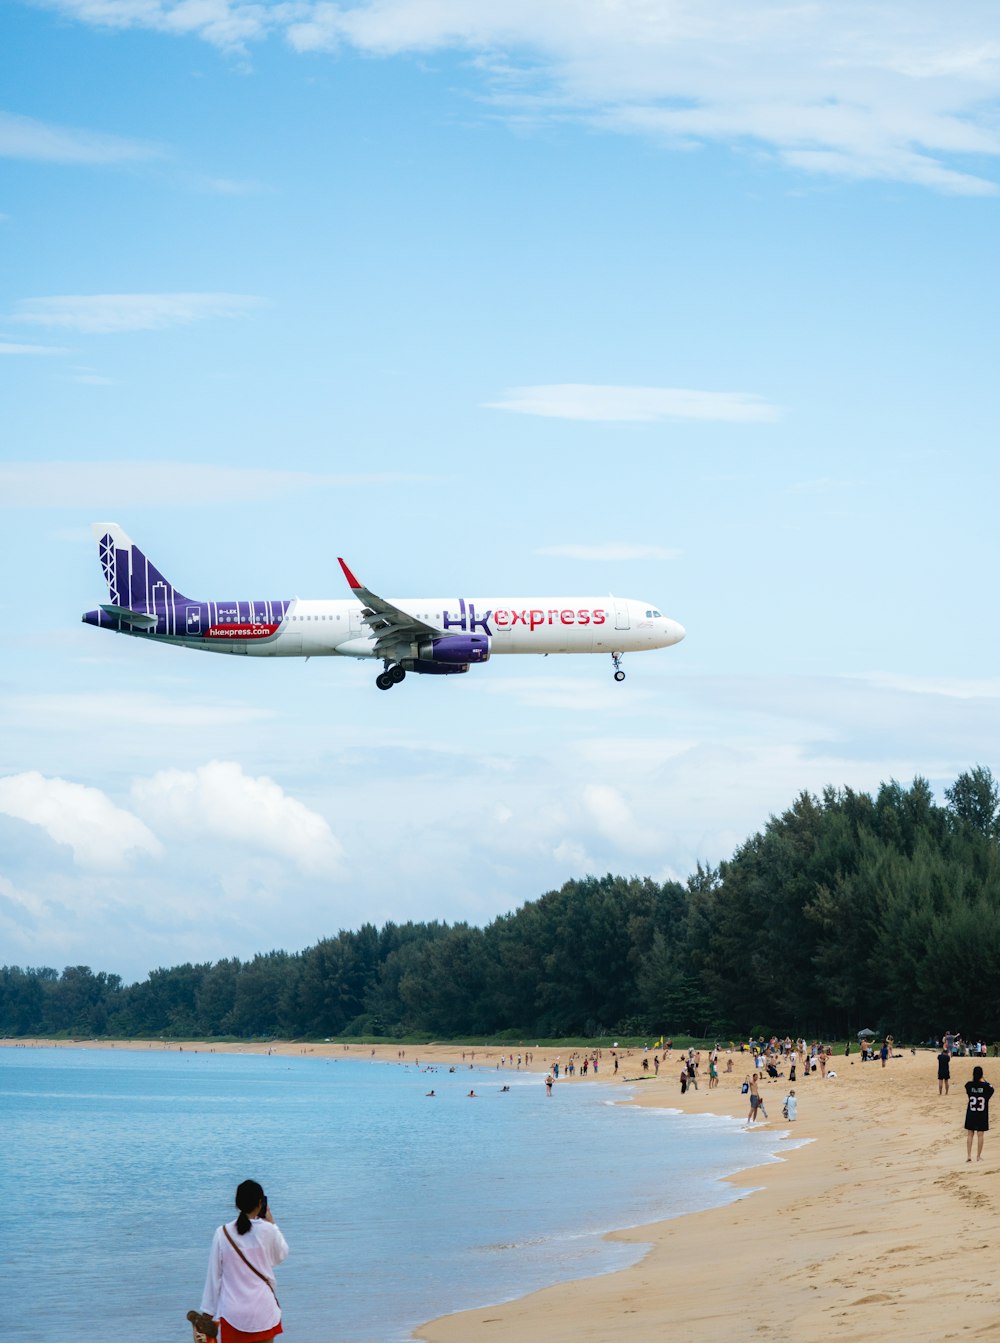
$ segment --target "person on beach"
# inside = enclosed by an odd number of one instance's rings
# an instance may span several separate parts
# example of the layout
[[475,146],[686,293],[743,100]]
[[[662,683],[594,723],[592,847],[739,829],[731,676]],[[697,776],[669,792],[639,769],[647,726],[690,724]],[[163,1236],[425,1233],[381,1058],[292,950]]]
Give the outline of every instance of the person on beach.
[[965,1123],[967,1142],[967,1163],[972,1161],[972,1152],[973,1136],[977,1138],[977,1161],[981,1161],[985,1134],[989,1129],[988,1107],[990,1099],[994,1093],[994,1088],[984,1079],[982,1066],[974,1066],[972,1080],[965,1084],[968,1099]]
[[213,1238],[201,1310],[220,1322],[219,1343],[250,1343],[270,1339],[283,1332],[280,1307],[275,1293],[274,1268],[287,1258],[288,1246],[274,1219],[261,1184],[246,1179],[237,1188],[234,1202],[240,1214],[237,1219],[218,1228]]
[[756,1122],[758,1110],[761,1104],[758,1073],[754,1072],[749,1084],[750,1108],[747,1119],[748,1124]]
[[688,1073],[686,1065],[682,1064],[680,1075],[680,1087],[681,1095],[684,1096],[688,1089]]
[[791,1089],[785,1099],[783,1110],[784,1115],[790,1122],[794,1122],[797,1117],[797,1099],[794,1089]]
[[553,1077],[551,1073],[546,1076],[545,1083],[547,1095],[551,1097],[553,1090]]
[[938,1071],[939,1095],[943,1094],[945,1095],[949,1094],[950,1078],[950,1064],[951,1058],[950,1051],[944,1048],[940,1052],[937,1057]]

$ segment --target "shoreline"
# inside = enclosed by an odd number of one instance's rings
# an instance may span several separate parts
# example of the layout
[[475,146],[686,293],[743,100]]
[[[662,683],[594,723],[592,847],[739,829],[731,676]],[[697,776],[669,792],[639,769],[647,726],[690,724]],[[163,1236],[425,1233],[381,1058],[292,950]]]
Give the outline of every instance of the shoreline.
[[[633,1267],[550,1286],[504,1303],[446,1315],[420,1325],[411,1336],[426,1343],[466,1343],[478,1333],[525,1343],[604,1343],[612,1335],[639,1343],[666,1332],[696,1343],[783,1337],[797,1343],[868,1343],[874,1329],[889,1343],[953,1338],[963,1331],[1000,1341],[990,1290],[995,1233],[1000,1233],[1000,1133],[988,1134],[982,1164],[965,1162],[965,1090],[975,1059],[953,1060],[950,1096],[937,1093],[935,1052],[930,1050],[895,1058],[886,1066],[837,1057],[834,1077],[802,1079],[795,1087],[800,1106],[795,1124],[781,1119],[786,1080],[761,1087],[771,1117],[767,1128],[796,1140],[784,1155],[778,1140],[768,1147],[780,1160],[750,1167],[724,1179],[749,1195],[718,1207],[608,1234],[608,1239],[649,1247]],[[484,1068],[500,1058],[499,1048],[444,1046],[245,1044],[212,1045],[206,1042],[8,1040],[0,1047],[153,1049],[357,1058]],[[694,1114],[745,1115],[740,1089],[746,1061],[734,1053],[732,1074],[721,1073],[718,1088],[679,1095],[677,1054],[621,1102]],[[603,1068],[597,1079],[561,1079],[557,1085],[619,1085]],[[550,1059],[543,1045],[526,1071],[545,1074]],[[986,1059],[986,1077],[998,1086],[1000,1062]]]

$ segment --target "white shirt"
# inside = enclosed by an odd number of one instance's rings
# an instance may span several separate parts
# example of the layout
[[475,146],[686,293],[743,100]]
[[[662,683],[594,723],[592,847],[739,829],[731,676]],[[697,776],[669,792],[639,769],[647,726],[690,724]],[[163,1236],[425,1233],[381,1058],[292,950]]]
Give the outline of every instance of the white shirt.
[[253,1220],[245,1235],[238,1235],[235,1220],[225,1228],[218,1228],[213,1239],[201,1308],[217,1319],[224,1318],[237,1329],[250,1333],[266,1330],[280,1322],[280,1310],[271,1288],[246,1265],[226,1239],[225,1229],[250,1263],[274,1283],[273,1268],[287,1257],[288,1246],[277,1225],[264,1220]]

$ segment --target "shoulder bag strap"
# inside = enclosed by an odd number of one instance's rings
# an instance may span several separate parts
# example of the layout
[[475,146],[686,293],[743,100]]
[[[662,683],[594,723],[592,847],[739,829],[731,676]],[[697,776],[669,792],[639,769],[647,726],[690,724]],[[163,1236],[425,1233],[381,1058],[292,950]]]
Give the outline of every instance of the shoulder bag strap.
[[251,1271],[265,1282],[274,1297],[276,1303],[280,1309],[280,1305],[274,1287],[266,1275],[260,1272],[246,1257],[239,1248],[230,1235],[227,1226],[223,1225],[224,1234],[230,1245]]

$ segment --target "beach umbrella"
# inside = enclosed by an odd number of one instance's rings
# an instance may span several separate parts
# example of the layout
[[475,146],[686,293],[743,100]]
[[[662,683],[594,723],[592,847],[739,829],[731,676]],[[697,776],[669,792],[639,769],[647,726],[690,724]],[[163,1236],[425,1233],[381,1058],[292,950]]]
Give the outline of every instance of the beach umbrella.
[[859,1040],[865,1037],[874,1037],[875,1033],[873,1030],[866,1028],[861,1030],[857,1033],[857,1037]]

